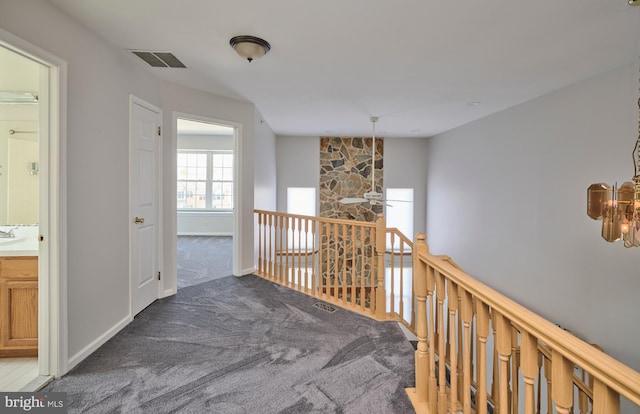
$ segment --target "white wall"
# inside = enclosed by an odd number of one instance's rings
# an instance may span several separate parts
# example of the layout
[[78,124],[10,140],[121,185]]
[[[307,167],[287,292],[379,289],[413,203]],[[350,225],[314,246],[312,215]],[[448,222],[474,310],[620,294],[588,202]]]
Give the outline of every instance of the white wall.
[[[164,184],[163,215],[165,235],[176,235],[175,180],[175,156],[176,142],[172,117],[174,111],[231,121],[241,125],[242,133],[239,155],[242,167],[240,186],[242,204],[239,208],[240,223],[253,223],[255,112],[253,105],[166,83],[160,81],[135,57],[110,45],[44,0],[4,0],[0,17],[0,28],[68,61],[67,126],[66,151],[63,155],[67,170],[67,251],[62,253],[67,255],[68,339],[68,354],[72,364],[77,363],[124,324],[129,317],[129,242],[128,159],[129,93],[164,109],[163,158]],[[242,224],[236,232],[241,241],[239,275],[253,271],[253,225]],[[164,237],[163,271],[175,271],[175,237]],[[172,286],[165,286],[165,292],[175,287],[175,278]],[[163,283],[171,284],[166,276]]]
[[[287,187],[312,187],[316,188],[316,197],[319,196],[320,168],[320,138],[316,136],[314,137],[300,137],[278,136],[276,140],[277,160],[277,211],[287,212]],[[319,206],[318,198],[315,206]]]
[[414,188],[414,234],[406,234],[411,240],[415,240],[415,233],[426,231],[425,222],[427,166],[426,158],[427,150],[427,139],[421,138],[384,138],[384,188]]
[[269,125],[262,118],[260,113],[256,110],[255,117],[256,132],[255,145],[255,162],[254,195],[255,193],[254,205],[256,209],[271,210],[276,210],[276,167],[277,163],[276,158],[276,137]]
[[[414,224],[415,232],[425,232],[426,174],[426,156],[427,140],[418,138],[384,138],[384,188],[414,188]],[[292,137],[278,136],[277,141],[277,207],[278,211],[287,211],[287,187],[313,187],[318,188],[320,179],[320,163],[319,159],[320,145],[320,137]],[[412,240],[416,234],[408,235]]]
[[637,71],[630,67],[623,67],[429,139],[427,157],[428,175],[427,240],[433,253],[449,255],[470,274],[548,319],[561,325],[588,342],[599,344],[609,354],[640,371],[638,316],[640,312],[640,249],[625,249],[620,243],[610,244],[600,238],[600,223],[586,216],[586,190],[591,183],[628,181],[634,173],[631,154],[638,135]]

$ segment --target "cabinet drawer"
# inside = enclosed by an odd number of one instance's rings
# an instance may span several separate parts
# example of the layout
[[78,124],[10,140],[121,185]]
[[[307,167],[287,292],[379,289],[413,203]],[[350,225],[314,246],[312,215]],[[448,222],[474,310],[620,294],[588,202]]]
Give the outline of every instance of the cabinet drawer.
[[37,279],[38,273],[38,263],[37,256],[32,257],[0,257],[0,278],[23,279]]

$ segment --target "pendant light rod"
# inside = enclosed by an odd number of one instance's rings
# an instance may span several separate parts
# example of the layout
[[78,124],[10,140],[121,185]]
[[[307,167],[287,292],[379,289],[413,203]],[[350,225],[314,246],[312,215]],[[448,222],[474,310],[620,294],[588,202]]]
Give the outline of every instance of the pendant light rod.
[[378,120],[380,118],[376,116],[372,116],[371,115],[370,120],[372,123],[372,163],[371,167],[372,185],[371,192],[376,192],[375,183],[375,154],[376,150],[375,131],[375,124]]

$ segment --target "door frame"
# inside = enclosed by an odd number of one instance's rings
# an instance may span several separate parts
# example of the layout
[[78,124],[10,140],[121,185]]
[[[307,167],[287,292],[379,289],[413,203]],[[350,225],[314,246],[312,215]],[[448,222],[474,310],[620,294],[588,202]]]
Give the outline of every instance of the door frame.
[[[131,123],[133,112],[133,108],[136,104],[157,113],[159,117],[159,127],[161,132],[158,136],[158,143],[156,157],[157,168],[155,179],[157,192],[156,193],[156,250],[155,254],[157,270],[164,275],[162,258],[164,229],[162,217],[163,217],[163,207],[162,202],[163,198],[162,179],[163,139],[164,135],[163,130],[163,110],[156,106],[132,94],[129,94],[129,131],[131,131]],[[129,218],[131,219],[129,225],[129,314],[132,319],[135,315],[133,313],[133,279],[134,275],[132,269],[132,244],[133,240],[132,236],[134,227],[131,205],[133,188],[131,167],[132,163],[132,137],[130,132],[129,141]],[[157,284],[156,295],[156,299],[164,297],[163,281],[165,276],[163,276]]]
[[240,218],[239,209],[242,204],[242,156],[241,152],[242,132],[242,123],[210,117],[181,112],[172,111],[172,140],[171,145],[172,159],[170,167],[170,188],[172,193],[171,203],[167,205],[169,209],[170,219],[169,223],[171,235],[167,240],[165,263],[168,277],[165,296],[177,293],[177,243],[176,239],[177,231],[177,204],[175,198],[177,191],[177,118],[199,122],[216,124],[229,127],[234,129],[233,143],[234,153],[234,197],[232,251],[232,273],[236,276],[242,275],[240,247],[240,236],[242,229],[242,222]]
[[47,69],[41,71],[41,84],[48,84],[48,88],[38,92],[42,104],[38,128],[40,132],[40,176],[39,231],[44,240],[40,244],[38,258],[38,367],[39,375],[58,377],[68,372],[67,282],[67,219],[66,158],[67,62],[60,58],[0,28],[0,45],[42,65]]

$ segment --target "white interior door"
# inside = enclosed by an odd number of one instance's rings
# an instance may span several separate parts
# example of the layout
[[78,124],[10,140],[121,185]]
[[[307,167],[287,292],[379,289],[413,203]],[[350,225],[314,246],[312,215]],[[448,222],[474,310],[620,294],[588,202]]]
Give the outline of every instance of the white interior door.
[[138,313],[158,298],[159,274],[158,256],[159,241],[158,219],[159,213],[159,161],[161,132],[160,128],[162,117],[161,110],[139,99],[132,96],[130,107],[130,217],[131,240],[130,253],[131,277],[131,298],[132,316]]

